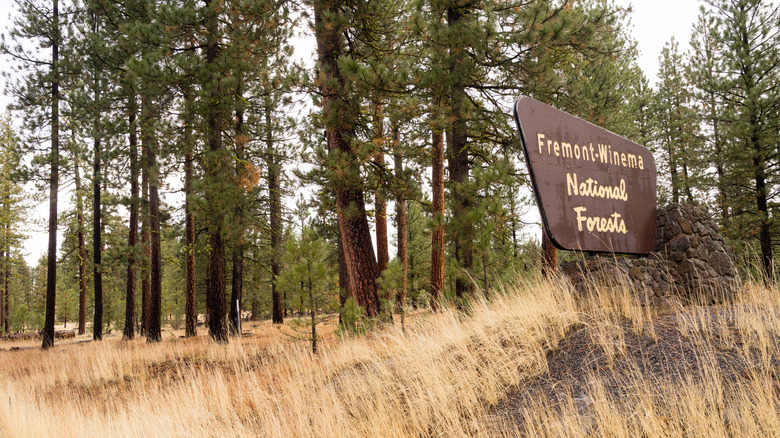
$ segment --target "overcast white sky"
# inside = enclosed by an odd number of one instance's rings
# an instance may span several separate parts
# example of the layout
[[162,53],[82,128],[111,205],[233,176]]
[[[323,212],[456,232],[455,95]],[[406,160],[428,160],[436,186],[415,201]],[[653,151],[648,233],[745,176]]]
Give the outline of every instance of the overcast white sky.
[[615,0],[615,4],[626,7],[632,6],[631,20],[632,26],[631,31],[637,41],[640,53],[638,63],[643,70],[651,85],[655,86],[658,69],[658,60],[664,45],[673,37],[679,42],[681,52],[688,50],[691,30],[698,17],[699,9],[703,2],[699,0]]
[[[632,33],[637,41],[640,52],[639,65],[644,71],[651,85],[655,85],[657,72],[658,58],[664,45],[673,36],[679,41],[681,51],[687,50],[691,28],[696,21],[701,1],[697,0],[614,0],[620,6],[632,6],[634,11],[631,15]],[[28,227],[30,237],[25,244],[26,260],[33,265],[46,250],[47,242],[45,230]],[[0,27],[4,33],[12,21],[7,16],[14,6],[13,0],[0,0]],[[47,203],[43,202],[31,214],[31,219],[42,219],[47,217]],[[5,93],[5,81],[0,77],[0,88],[3,93],[0,97],[0,110],[4,111],[9,101]],[[0,60],[0,71],[4,68],[5,60]]]

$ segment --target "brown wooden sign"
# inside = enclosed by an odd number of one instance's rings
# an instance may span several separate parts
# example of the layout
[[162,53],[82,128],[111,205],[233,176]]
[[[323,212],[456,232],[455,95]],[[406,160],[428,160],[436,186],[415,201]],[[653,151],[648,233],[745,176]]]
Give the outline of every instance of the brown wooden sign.
[[656,246],[656,166],[651,152],[646,148],[588,122],[530,98],[521,98],[515,103],[514,114],[545,231],[555,245],[560,249],[635,254],[647,254]]

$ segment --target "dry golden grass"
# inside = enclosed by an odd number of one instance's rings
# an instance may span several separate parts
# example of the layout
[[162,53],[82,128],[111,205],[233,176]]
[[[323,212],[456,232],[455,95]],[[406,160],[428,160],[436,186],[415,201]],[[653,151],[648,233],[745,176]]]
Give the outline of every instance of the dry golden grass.
[[[99,342],[63,344],[45,352],[38,349],[0,352],[0,436],[21,437],[60,436],[214,436],[315,437],[494,436],[521,434],[533,436],[689,436],[721,435],[760,436],[780,434],[776,361],[779,357],[780,311],[776,291],[747,284],[726,320],[707,318],[689,308],[660,309],[663,313],[677,312],[680,335],[695,341],[703,373],[683,375],[676,384],[660,385],[638,369],[626,378],[629,386],[623,398],[614,397],[602,375],[589,377],[586,413],[575,393],[557,404],[541,396],[530,399],[510,416],[502,414],[507,398],[548,374],[548,355],[560,348],[561,341],[577,330],[587,330],[594,345],[615,365],[627,358],[632,337],[660,338],[654,324],[660,310],[645,306],[625,288],[597,291],[583,300],[576,300],[566,284],[535,279],[522,281],[475,303],[468,313],[451,310],[409,318],[406,333],[393,325],[356,339],[336,339],[329,327],[319,355],[311,355],[307,342],[295,341],[264,322],[254,327],[252,336],[226,346],[210,343],[202,328],[200,338],[184,340],[170,335],[157,345],[114,338]],[[713,361],[722,350],[757,358],[748,376],[733,384],[725,383]]]

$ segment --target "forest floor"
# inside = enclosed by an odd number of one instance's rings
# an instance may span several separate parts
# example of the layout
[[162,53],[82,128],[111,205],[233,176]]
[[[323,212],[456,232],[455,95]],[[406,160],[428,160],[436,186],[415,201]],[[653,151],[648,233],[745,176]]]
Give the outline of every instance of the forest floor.
[[23,347],[14,351],[0,351],[0,436],[224,436],[353,437],[416,436],[774,436],[780,431],[780,307],[777,290],[746,282],[728,302],[713,306],[684,306],[673,303],[663,310],[646,305],[624,288],[592,291],[587,297],[576,297],[565,284],[534,278],[492,292],[489,299],[477,299],[468,311],[418,312],[407,318],[404,330],[397,321],[361,336],[339,337],[334,333],[336,318],[317,328],[322,336],[320,354],[312,355],[305,325],[272,326],[269,321],[245,324],[243,340],[221,345],[211,342],[202,326],[197,338],[183,339],[180,332],[168,329],[160,343],[148,344],[142,338],[122,342],[120,334],[112,333],[102,342],[86,342],[90,337],[62,340],[50,351],[35,348],[39,343],[0,342],[0,349]]
[[[273,344],[289,342],[310,342],[310,325],[307,325],[307,318],[300,318],[294,317],[288,319],[288,324],[282,325],[273,325],[270,320],[255,321],[243,320],[242,330],[243,342],[267,346]],[[206,341],[208,336],[208,328],[202,324],[203,315],[199,315],[199,321],[197,329],[198,335],[193,339],[186,340],[184,327],[173,328],[171,324],[163,324],[161,331],[161,338],[163,342],[187,341],[191,342]],[[336,331],[338,320],[338,314],[317,316],[323,320],[317,324],[317,336],[326,342],[336,339]],[[0,352],[40,348],[42,341],[39,336],[32,339],[8,340],[0,339]],[[93,341],[92,325],[88,323],[84,334],[68,338],[56,338],[55,346],[64,346]],[[121,325],[102,335],[104,341],[121,341],[123,336]],[[55,331],[76,331],[77,327],[74,322],[55,325]],[[296,323],[290,324],[290,320]],[[139,337],[137,329],[135,333]]]

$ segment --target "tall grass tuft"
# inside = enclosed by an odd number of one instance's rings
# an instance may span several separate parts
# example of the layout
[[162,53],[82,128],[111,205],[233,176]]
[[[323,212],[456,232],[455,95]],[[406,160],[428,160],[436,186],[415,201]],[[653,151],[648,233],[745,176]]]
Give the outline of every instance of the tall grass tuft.
[[[626,338],[636,335],[659,339],[653,323],[660,313],[626,286],[593,290],[584,297],[576,297],[566,282],[530,278],[506,285],[473,302],[467,313],[452,308],[407,319],[406,331],[391,325],[363,336],[329,341],[313,356],[305,342],[261,342],[264,332],[226,346],[210,343],[206,337],[151,344],[138,340],[62,345],[49,350],[0,351],[0,436],[25,437],[56,436],[188,436],[343,437],[496,436],[521,434],[544,436],[728,435],[733,429],[756,437],[766,430],[779,430],[777,377],[770,370],[779,356],[780,312],[772,291],[751,282],[729,306],[730,318],[704,318],[696,308],[679,306],[662,312],[677,314],[681,334],[698,341],[697,359],[705,371],[702,375],[684,375],[676,385],[658,385],[635,366],[626,379],[627,395],[617,400],[607,389],[603,375],[588,376],[587,395],[568,393],[564,403],[553,403],[541,396],[529,399],[518,417],[501,415],[508,396],[549,375],[548,358],[574,330],[587,330],[594,347],[603,350],[614,365],[627,356]],[[755,367],[748,376],[728,388],[715,362],[722,349],[756,358]]]

